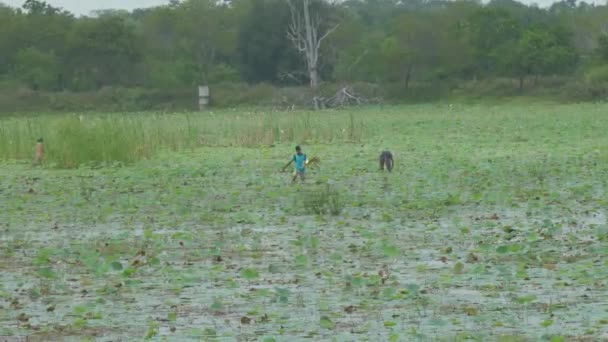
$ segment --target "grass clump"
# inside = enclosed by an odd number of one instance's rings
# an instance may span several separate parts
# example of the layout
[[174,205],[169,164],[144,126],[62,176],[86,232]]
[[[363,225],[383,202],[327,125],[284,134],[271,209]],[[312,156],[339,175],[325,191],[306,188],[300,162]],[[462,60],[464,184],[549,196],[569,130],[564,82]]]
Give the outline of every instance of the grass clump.
[[344,208],[344,202],[340,193],[337,189],[333,188],[328,184],[326,184],[321,186],[312,188],[306,191],[303,197],[303,206],[305,209],[306,213],[311,214],[322,215],[329,214],[333,216],[337,216],[340,215]]

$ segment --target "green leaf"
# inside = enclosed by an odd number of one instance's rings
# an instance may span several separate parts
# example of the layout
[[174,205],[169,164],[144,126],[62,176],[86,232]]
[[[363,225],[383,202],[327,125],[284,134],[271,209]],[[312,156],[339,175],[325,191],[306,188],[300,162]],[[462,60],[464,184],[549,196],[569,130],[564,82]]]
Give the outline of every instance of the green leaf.
[[171,237],[175,240],[179,240],[192,241],[192,239],[193,239],[191,234],[184,232],[176,232],[178,233],[174,233]]
[[308,258],[304,255],[299,255],[295,258],[295,262],[297,266],[303,267],[307,265],[308,263]]
[[153,321],[149,323],[149,325],[148,330],[144,338],[147,340],[152,338],[158,335],[159,331],[159,326],[158,322]]
[[79,329],[80,329],[86,326],[87,325],[87,321],[84,319],[80,317],[76,318],[75,318],[72,324],[74,328]]
[[248,280],[252,280],[258,278],[259,276],[259,272],[256,270],[251,268],[242,269],[240,273],[242,277]]
[[539,240],[539,235],[535,232],[530,232],[527,237],[528,242],[534,242]]
[[442,327],[446,325],[446,322],[440,319],[434,318],[436,319],[431,319],[429,322],[430,325],[433,326],[438,327]]
[[561,336],[553,336],[550,341],[551,342],[564,342],[565,340],[565,338]]
[[387,257],[392,258],[390,257],[395,257],[399,255],[399,250],[396,246],[387,244],[386,244],[382,246],[382,253]]
[[89,320],[99,320],[103,319],[103,314],[100,312],[95,312],[90,315]]
[[412,295],[417,295],[419,290],[419,286],[416,284],[407,284],[405,287],[408,292]]
[[457,262],[454,266],[453,270],[454,274],[462,274],[464,270],[464,266],[463,263],[459,262]]
[[520,304],[528,304],[536,300],[536,296],[534,295],[530,295],[526,296],[518,297],[516,301]]
[[464,311],[468,316],[477,316],[478,314],[478,310],[476,308],[472,307],[466,307],[465,306]]
[[509,251],[509,247],[505,245],[501,245],[503,246],[499,246],[496,251],[498,252],[496,253],[504,254],[508,252]]
[[86,313],[87,309],[85,306],[81,305],[76,305],[73,310],[74,314],[78,315],[82,315]]
[[390,300],[394,298],[396,293],[396,291],[394,288],[390,287],[383,289],[383,293],[382,295],[385,299],[389,299]]
[[330,260],[335,261],[342,261],[343,258],[341,254],[336,252],[330,255]]
[[220,300],[216,298],[213,302],[211,306],[210,305],[210,310],[216,312],[222,310],[223,306],[223,304]]
[[115,261],[110,264],[110,265],[112,269],[118,271],[123,270],[123,267],[121,263],[117,261]]
[[144,238],[149,239],[153,237],[153,233],[152,229],[148,228],[144,229],[144,235],[143,233]]
[[125,277],[129,277],[134,274],[137,270],[136,269],[132,267],[129,267],[125,269],[122,274]]
[[167,319],[171,322],[175,322],[177,319],[177,313],[173,311],[174,312],[169,312],[167,316]]
[[139,279],[126,279],[124,282],[125,285],[128,286],[135,286],[139,285],[143,283],[143,281]]
[[385,321],[384,324],[385,327],[392,327],[397,325],[396,322],[390,321]]
[[552,325],[553,324],[553,320],[547,319],[549,320],[546,320],[540,323],[540,325],[546,328]]
[[320,326],[323,328],[331,330],[332,329],[335,327],[335,324],[331,321],[329,317],[325,316],[322,316],[320,320]]
[[286,288],[275,288],[276,296],[279,302],[284,303],[288,303],[290,294],[290,290]]
[[363,286],[366,282],[364,278],[359,276],[354,276],[356,277],[352,277],[351,282],[350,280],[352,286],[357,287]]
[[279,273],[280,271],[278,266],[274,264],[270,264],[268,267],[268,272],[272,273],[273,274]]
[[49,258],[54,254],[54,250],[53,250],[49,248],[43,248],[38,251],[38,252],[36,257],[34,261],[34,264],[39,265],[48,265],[50,261]]
[[205,335],[205,334],[202,329],[194,328],[188,331],[188,337],[192,337],[199,338]]
[[51,267],[43,267],[38,270],[38,274],[42,277],[50,279],[54,279],[58,277]]
[[515,253],[519,252],[522,248],[522,246],[517,244],[513,244],[513,245],[508,246],[508,251],[512,253]]

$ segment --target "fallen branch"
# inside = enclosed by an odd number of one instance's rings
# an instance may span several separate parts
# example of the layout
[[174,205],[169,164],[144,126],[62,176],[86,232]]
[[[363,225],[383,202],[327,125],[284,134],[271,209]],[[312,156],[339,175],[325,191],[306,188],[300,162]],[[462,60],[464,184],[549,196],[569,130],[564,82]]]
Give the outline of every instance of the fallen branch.
[[325,105],[330,108],[335,108],[366,104],[370,101],[367,99],[357,95],[355,91],[349,86],[344,86],[336,92],[334,96],[330,98],[325,101]]

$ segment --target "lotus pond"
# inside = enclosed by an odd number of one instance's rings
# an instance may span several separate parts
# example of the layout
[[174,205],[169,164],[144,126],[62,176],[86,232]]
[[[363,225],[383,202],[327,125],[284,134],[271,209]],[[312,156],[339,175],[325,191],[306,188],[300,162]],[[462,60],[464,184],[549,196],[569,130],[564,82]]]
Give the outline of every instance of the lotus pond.
[[[203,144],[182,149],[159,149],[147,158],[129,163],[68,169],[50,166],[34,168],[26,161],[4,159],[0,164],[0,341],[32,341],[305,341],[596,341],[608,338],[608,134],[607,105],[539,105],[530,106],[449,106],[431,105],[365,109],[326,120],[332,113],[314,114],[320,128],[325,123],[352,125],[354,115],[358,133],[343,139],[316,139],[251,146]],[[299,142],[307,155],[321,158],[319,166],[310,169],[306,184],[289,185],[290,174],[278,172]],[[395,154],[396,168],[391,174],[378,172],[377,155],[387,146]],[[33,117],[33,122],[57,118]]]

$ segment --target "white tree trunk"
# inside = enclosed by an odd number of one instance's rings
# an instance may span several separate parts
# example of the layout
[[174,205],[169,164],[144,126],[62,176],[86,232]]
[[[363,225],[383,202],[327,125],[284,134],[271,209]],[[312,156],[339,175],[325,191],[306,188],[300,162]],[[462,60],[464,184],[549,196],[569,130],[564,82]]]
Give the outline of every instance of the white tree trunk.
[[310,14],[311,0],[295,0],[302,4],[301,8],[293,4],[291,0],[287,0],[291,10],[291,23],[287,33],[288,37],[292,42],[297,50],[305,57],[311,88],[316,88],[320,83],[320,78],[318,70],[319,53],[322,41],[337,28],[339,24],[328,30],[320,37],[318,31],[320,27],[320,14]]
[[306,52],[307,58],[307,64],[311,87],[316,88],[319,84],[319,78],[317,69],[318,59],[318,48],[315,48],[316,44],[316,28],[312,24],[309,12],[310,0],[302,0],[303,6],[304,20],[304,24],[306,36],[306,46],[309,47]]

